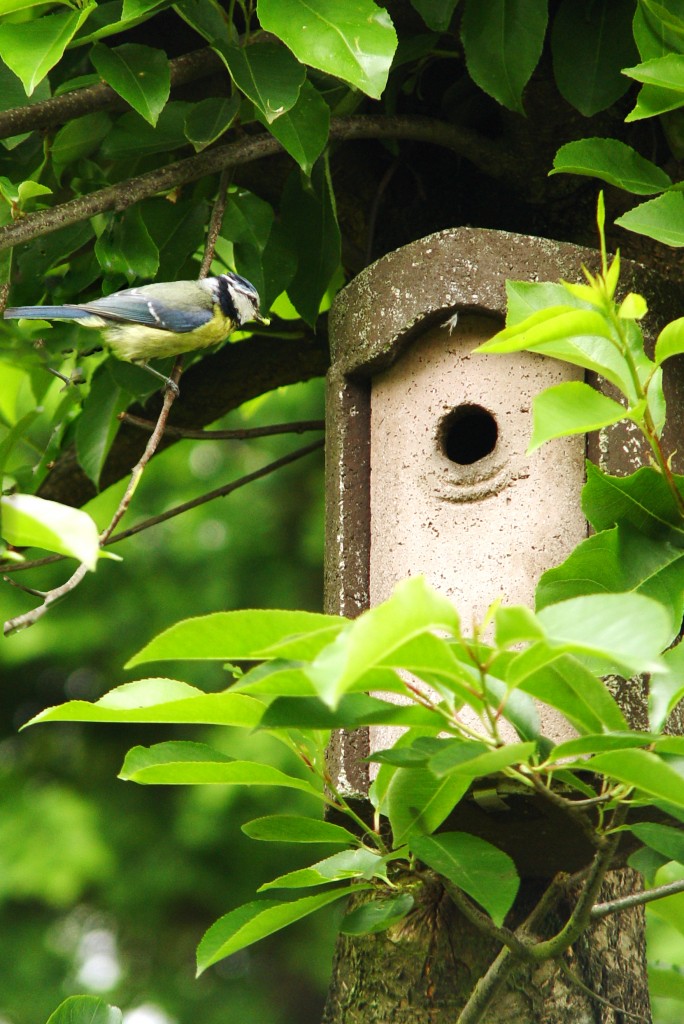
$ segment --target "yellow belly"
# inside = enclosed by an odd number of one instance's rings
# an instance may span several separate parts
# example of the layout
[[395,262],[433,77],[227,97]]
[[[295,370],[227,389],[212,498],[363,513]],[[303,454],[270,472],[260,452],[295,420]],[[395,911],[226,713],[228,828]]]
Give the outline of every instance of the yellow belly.
[[109,325],[103,332],[104,339],[108,347],[117,358],[132,362],[146,361],[150,359],[176,355],[218,344],[230,334],[234,326],[231,320],[223,316],[215,316],[208,324],[189,332],[181,334],[137,324]]

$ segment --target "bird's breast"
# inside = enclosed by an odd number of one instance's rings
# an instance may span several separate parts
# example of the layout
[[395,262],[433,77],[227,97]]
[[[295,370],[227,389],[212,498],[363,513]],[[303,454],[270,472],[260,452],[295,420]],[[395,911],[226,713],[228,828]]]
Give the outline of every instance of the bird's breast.
[[108,346],[117,358],[133,362],[176,355],[217,344],[226,338],[234,328],[232,321],[220,314],[204,325],[186,333],[177,333],[139,324],[109,324],[103,333]]

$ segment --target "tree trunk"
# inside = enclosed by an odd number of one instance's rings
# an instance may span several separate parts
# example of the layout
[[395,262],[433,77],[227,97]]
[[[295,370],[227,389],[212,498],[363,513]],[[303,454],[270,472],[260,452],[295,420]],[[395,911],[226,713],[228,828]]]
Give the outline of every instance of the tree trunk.
[[[323,1016],[323,1024],[456,1024],[476,984],[494,960],[500,948],[460,914],[435,878],[410,887],[416,903],[413,911],[405,920],[385,933],[357,937],[339,936],[334,958],[333,976]],[[491,1024],[622,1024],[627,1014],[649,1022],[650,1008],[646,976],[643,908],[638,908],[600,920],[558,961],[547,961],[534,966],[515,961],[498,994],[482,1015],[471,1019]],[[601,899],[613,899],[639,888],[638,876],[628,868],[610,872],[601,894]],[[545,886],[534,879],[524,883],[508,924],[516,925],[528,915]],[[539,938],[547,938],[563,923],[563,908],[540,924]]]

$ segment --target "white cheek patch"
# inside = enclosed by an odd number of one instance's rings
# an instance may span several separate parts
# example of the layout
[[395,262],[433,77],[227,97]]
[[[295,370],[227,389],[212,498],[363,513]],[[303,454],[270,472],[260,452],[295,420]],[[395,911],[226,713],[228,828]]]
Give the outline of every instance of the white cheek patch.
[[241,324],[250,320],[254,317],[256,306],[255,302],[253,298],[238,290],[234,290],[232,296],[238,316],[239,323]]

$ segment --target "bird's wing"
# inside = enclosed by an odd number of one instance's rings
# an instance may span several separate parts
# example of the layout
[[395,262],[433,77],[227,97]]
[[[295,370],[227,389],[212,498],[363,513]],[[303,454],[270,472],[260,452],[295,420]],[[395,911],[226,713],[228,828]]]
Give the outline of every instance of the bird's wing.
[[134,323],[180,334],[187,333],[208,323],[213,318],[213,311],[197,308],[189,309],[175,308],[157,299],[141,294],[135,294],[135,290],[131,289],[95,300],[86,304],[79,304],[77,308],[110,321],[121,323]]

